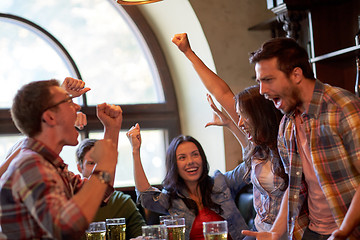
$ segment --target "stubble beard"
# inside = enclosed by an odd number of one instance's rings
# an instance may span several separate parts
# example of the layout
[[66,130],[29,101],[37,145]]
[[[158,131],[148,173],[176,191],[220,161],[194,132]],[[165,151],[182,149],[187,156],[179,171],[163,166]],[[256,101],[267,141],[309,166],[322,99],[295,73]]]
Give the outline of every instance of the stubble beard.
[[282,109],[280,110],[283,114],[288,115],[295,111],[296,109],[302,105],[302,103],[299,92],[296,88],[292,88],[291,90],[290,88],[290,93],[288,97],[290,99],[289,103],[289,107],[286,109]]

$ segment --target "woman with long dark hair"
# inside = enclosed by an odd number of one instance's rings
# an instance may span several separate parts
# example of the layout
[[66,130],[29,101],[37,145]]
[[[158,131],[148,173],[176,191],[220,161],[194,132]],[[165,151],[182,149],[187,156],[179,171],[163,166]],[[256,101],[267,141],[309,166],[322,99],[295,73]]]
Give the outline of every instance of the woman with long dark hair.
[[[267,100],[260,93],[258,85],[247,88],[235,96],[226,82],[208,68],[192,50],[186,33],[175,35],[172,41],[184,54],[189,59],[204,85],[207,89],[217,100],[229,115],[231,119],[229,119],[215,106],[209,94],[208,100],[216,114],[213,122],[208,123],[207,126],[215,125],[228,127],[237,138],[242,147],[243,153],[243,163],[241,164],[246,169],[242,180],[253,183],[254,204],[254,208],[257,214],[255,220],[255,230],[263,232],[270,230],[274,222],[279,211],[283,195],[288,185],[288,178],[278,152],[277,141],[277,137],[279,126],[282,116],[281,112],[276,109],[271,101]],[[266,80],[271,81],[271,76]]]
[[203,148],[197,140],[190,136],[181,135],[173,139],[168,148],[166,158],[166,175],[163,181],[163,188],[161,191],[154,187],[150,186],[142,166],[140,158],[140,147],[141,143],[140,126],[137,124],[129,130],[127,134],[132,146],[134,162],[134,173],[137,192],[142,206],[150,210],[165,214],[174,215],[185,218],[186,231],[185,232],[186,239],[196,240],[203,239],[202,226],[202,222],[227,220],[229,232],[229,239],[243,239],[241,231],[248,228],[234,201],[237,194],[246,184],[242,179],[245,173],[243,168],[238,167],[231,171],[224,174],[217,170],[212,178],[209,175],[209,166]]

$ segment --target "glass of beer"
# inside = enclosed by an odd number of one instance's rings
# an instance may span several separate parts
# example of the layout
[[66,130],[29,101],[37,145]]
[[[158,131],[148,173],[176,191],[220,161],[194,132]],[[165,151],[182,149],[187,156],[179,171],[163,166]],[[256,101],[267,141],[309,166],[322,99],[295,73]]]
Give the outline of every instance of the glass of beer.
[[166,219],[164,220],[164,224],[167,228],[168,240],[185,240],[185,218],[174,218],[170,219]]
[[172,219],[172,216],[170,215],[161,215],[163,216],[159,216],[159,220],[161,225],[164,225],[164,220],[167,219]]
[[203,232],[205,240],[226,240],[228,234],[227,221],[223,220],[225,221],[217,221],[207,222],[203,222]]
[[94,222],[90,223],[89,227],[86,231],[86,239],[89,240],[105,240],[106,238],[106,227],[105,222]]
[[147,240],[151,239],[154,240],[167,240],[167,230],[165,225],[148,225],[146,226],[142,226],[142,237]]
[[125,218],[113,218],[111,219],[106,219],[106,230],[107,240],[126,240],[126,225]]

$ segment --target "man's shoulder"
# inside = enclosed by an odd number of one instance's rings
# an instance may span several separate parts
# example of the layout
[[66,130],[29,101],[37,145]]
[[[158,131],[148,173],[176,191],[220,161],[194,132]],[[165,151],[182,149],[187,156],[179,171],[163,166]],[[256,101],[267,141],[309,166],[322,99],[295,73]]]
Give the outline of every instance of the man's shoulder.
[[324,84],[324,100],[328,102],[335,103],[336,103],[341,106],[345,104],[351,103],[356,104],[360,104],[360,100],[356,95],[349,91],[339,87],[333,86],[326,84]]
[[345,116],[350,115],[354,116],[354,114],[360,115],[360,100],[357,96],[350,92],[344,89],[338,87],[332,86],[325,84],[324,93],[321,104],[321,112],[326,114],[333,113],[339,113]]
[[131,196],[120,191],[114,191],[112,195],[110,197],[108,202],[106,206],[102,207],[103,211],[105,209],[113,209],[110,211],[112,211],[116,212],[121,210],[122,211],[126,209],[129,211],[133,209],[136,209],[136,205],[134,201],[132,200]]
[[50,179],[54,177],[53,172],[47,169],[51,166],[47,166],[47,161],[43,159],[41,155],[35,152],[28,149],[22,149],[18,155],[13,159],[8,168],[1,177],[1,181],[0,185],[7,184],[14,185],[15,183],[18,188],[24,187],[24,185],[30,186],[34,186],[39,183],[45,182],[43,177],[46,173]]
[[15,158],[14,158],[9,167],[14,166],[12,167],[16,169],[25,168],[29,168],[32,166],[40,165],[38,163],[43,161],[43,157],[38,153],[29,149],[23,148]]
[[131,200],[132,202],[132,199],[130,195],[118,190],[115,190],[112,194],[110,198],[111,199],[114,201],[120,201],[125,202]]

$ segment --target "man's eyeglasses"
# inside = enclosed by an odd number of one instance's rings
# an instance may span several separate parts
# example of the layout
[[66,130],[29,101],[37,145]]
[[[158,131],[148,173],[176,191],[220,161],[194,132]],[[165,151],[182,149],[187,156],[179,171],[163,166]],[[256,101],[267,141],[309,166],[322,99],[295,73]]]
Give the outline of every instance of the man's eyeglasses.
[[73,96],[70,96],[61,101],[57,103],[46,108],[45,108],[43,112],[44,112],[52,108],[56,107],[61,104],[64,103],[68,102],[69,103],[74,103],[72,99],[76,97]]

